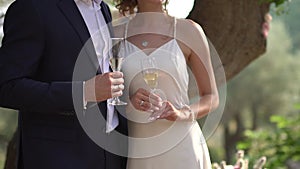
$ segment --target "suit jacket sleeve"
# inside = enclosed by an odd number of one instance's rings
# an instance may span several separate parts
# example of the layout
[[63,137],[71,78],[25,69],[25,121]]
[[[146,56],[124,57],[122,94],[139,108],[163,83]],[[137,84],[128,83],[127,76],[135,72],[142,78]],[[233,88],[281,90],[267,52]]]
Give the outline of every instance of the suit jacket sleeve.
[[80,89],[75,97],[82,99],[82,82],[73,82],[69,81],[63,82],[54,81],[50,83],[34,80],[34,76],[39,70],[39,63],[43,56],[46,41],[45,38],[43,25],[39,16],[31,1],[29,0],[16,0],[9,8],[6,14],[4,25],[4,36],[0,50],[0,106],[10,108],[26,111],[43,112],[50,112],[71,111],[74,109],[72,95],[72,84],[75,89]]

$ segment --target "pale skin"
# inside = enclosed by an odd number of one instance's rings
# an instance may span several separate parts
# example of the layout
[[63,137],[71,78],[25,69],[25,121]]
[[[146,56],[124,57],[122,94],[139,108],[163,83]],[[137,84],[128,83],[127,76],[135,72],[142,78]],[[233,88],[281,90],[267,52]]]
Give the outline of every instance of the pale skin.
[[[190,105],[191,111],[177,109],[171,102],[167,101],[164,104],[164,110],[159,110],[160,118],[172,121],[196,119],[201,118],[217,108],[219,103],[219,99],[211,62],[208,44],[204,33],[201,27],[193,21],[185,19],[177,19],[177,30],[176,39],[185,57],[187,65],[191,69],[197,83],[199,94],[201,98],[199,102]],[[172,18],[164,12],[162,6],[163,0],[138,0],[138,12],[141,14],[148,12],[154,12],[162,14],[158,17],[153,15],[141,15],[139,19],[138,16],[135,23],[133,19],[128,29],[135,33],[140,31],[148,32],[148,35],[137,36],[133,36],[127,39],[143,50],[143,48],[138,42],[143,38],[152,38],[156,43],[150,48],[157,48],[171,39],[172,38],[166,38],[155,36],[150,32],[157,32],[166,34],[163,30],[168,30],[170,26]],[[144,111],[148,110],[151,106],[149,99],[149,92],[144,89],[139,89],[136,93],[131,96],[131,103],[136,109]],[[162,106],[159,104],[159,97],[151,96],[156,102],[151,101],[155,108]],[[152,110],[152,112],[159,112],[156,110]],[[163,21],[165,24],[161,24]],[[142,100],[144,104],[141,104]]]

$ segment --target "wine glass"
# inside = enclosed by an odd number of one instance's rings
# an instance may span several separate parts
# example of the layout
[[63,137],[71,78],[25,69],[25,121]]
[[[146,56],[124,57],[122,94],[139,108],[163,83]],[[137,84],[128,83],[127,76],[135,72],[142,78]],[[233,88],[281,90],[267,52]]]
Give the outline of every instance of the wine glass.
[[[151,104],[151,96],[151,95],[155,95],[161,98],[161,100],[162,104],[165,100],[166,102],[166,97],[164,93],[161,89],[157,89],[158,84],[159,70],[158,70],[156,61],[154,57],[148,57],[144,59],[143,58],[141,62],[143,78],[146,83],[150,88],[150,93],[149,100]],[[156,120],[159,116],[161,114],[153,113],[148,119],[149,122]]]
[[158,84],[158,72],[157,65],[156,61],[154,57],[148,57],[144,59],[143,59],[141,63],[142,67],[142,71],[143,77],[147,85],[150,87],[151,91],[154,91],[156,88]]
[[[121,45],[124,45],[124,38],[111,38],[111,43],[112,43],[110,55],[110,62],[109,62],[111,67],[114,72],[116,71],[120,71],[121,70],[121,66],[124,59],[124,56],[120,54],[120,50],[123,46]],[[127,103],[123,101],[120,100],[119,97],[115,97],[110,100],[109,104],[114,105],[127,105]]]

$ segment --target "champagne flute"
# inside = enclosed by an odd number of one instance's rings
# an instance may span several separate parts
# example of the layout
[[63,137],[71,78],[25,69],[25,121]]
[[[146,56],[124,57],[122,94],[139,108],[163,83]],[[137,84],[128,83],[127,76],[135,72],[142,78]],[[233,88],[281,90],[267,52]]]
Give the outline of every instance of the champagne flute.
[[[158,70],[156,61],[154,57],[147,57],[141,61],[142,70],[143,78],[146,83],[150,88],[150,93],[149,100],[151,104],[151,95],[155,95],[160,97],[161,101],[162,102],[166,101],[166,97],[163,91],[159,89],[157,89],[158,84],[159,70]],[[159,119],[159,114],[155,113],[155,115],[153,112],[153,114],[149,116],[148,121],[150,122],[155,121],[158,117]]]
[[[111,38],[112,48],[111,46],[110,58],[110,62],[109,62],[111,67],[114,72],[116,71],[120,71],[121,70],[121,66],[124,59],[124,56],[122,55],[120,55],[120,50],[123,46],[121,45],[124,45],[124,38]],[[119,97],[113,97],[109,103],[109,104],[114,105],[127,105],[127,103],[120,100]]]
[[158,73],[156,61],[154,57],[148,57],[144,59],[143,58],[141,65],[142,63],[142,69],[143,77],[147,85],[150,87],[151,91],[154,91],[156,88],[158,84]]

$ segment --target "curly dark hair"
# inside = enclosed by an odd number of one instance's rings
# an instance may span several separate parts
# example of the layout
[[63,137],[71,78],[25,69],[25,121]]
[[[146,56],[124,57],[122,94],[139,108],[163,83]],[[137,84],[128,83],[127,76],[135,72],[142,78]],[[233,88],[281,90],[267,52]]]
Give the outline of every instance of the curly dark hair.
[[[114,2],[116,5],[116,7],[119,11],[121,13],[125,16],[128,11],[130,15],[134,13],[134,9],[136,8],[138,4],[137,0],[114,0]],[[166,5],[167,5],[169,0],[165,0],[164,4],[163,4],[164,6],[165,11],[166,9]]]

